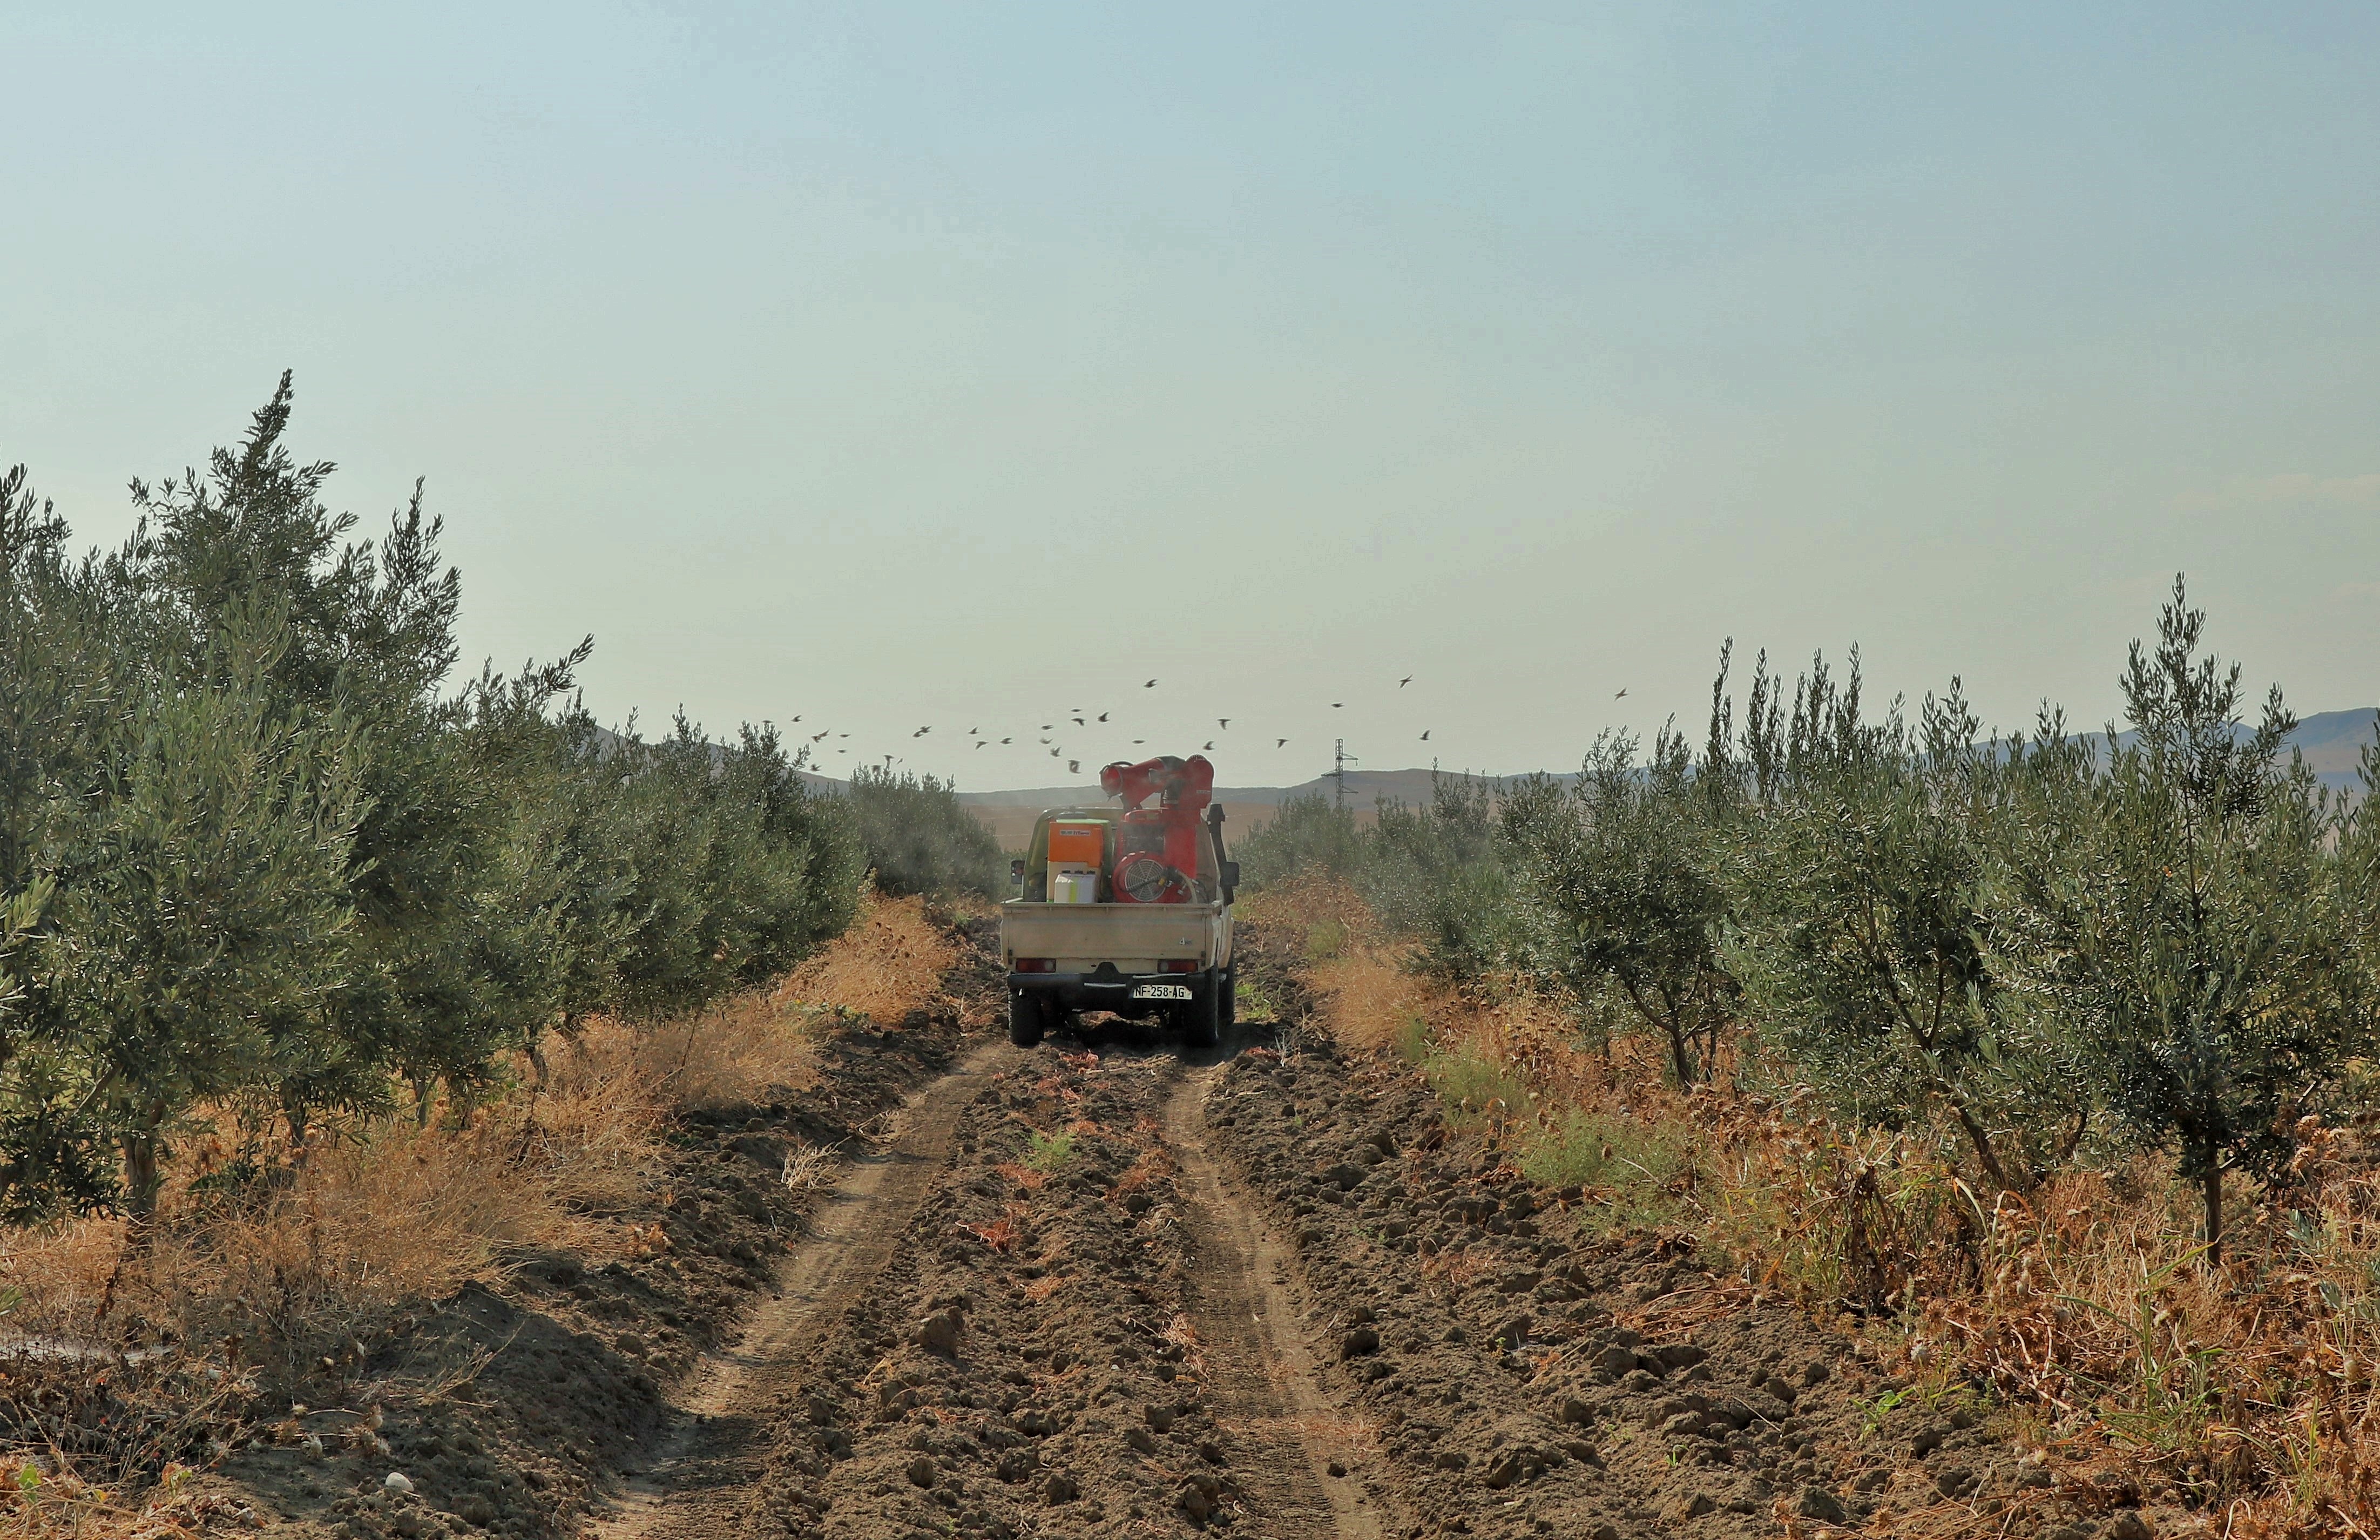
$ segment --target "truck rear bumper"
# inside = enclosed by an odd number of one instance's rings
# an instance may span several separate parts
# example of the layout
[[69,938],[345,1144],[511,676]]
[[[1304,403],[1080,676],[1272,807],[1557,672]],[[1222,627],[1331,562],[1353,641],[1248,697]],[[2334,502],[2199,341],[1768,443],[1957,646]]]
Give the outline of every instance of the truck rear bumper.
[[1214,969],[1190,973],[1123,973],[1109,969],[1094,974],[1010,973],[1008,979],[1012,995],[1038,997],[1068,1011],[1104,1011],[1125,1015],[1141,1015],[1208,998],[1217,987]]

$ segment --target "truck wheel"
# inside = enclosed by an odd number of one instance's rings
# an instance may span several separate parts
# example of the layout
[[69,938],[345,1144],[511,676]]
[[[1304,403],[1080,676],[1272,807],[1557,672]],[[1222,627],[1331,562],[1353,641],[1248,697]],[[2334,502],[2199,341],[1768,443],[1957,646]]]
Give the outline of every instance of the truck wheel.
[[1214,1047],[1220,1039],[1221,981],[1219,977],[1209,982],[1208,988],[1182,1007],[1179,1018],[1184,1037],[1193,1047]]
[[1220,1025],[1225,1031],[1236,1026],[1235,988],[1236,978],[1236,963],[1224,968],[1220,980],[1220,997],[1219,1010]]
[[1009,1016],[1009,1034],[1012,1043],[1020,1048],[1029,1049],[1038,1046],[1043,1038],[1048,1016],[1038,997],[1022,990],[1012,990]]

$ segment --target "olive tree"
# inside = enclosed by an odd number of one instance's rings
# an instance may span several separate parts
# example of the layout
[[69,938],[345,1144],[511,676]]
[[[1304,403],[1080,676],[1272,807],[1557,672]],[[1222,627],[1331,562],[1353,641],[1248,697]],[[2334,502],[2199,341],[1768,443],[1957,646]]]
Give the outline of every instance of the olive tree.
[[1585,754],[1579,777],[1560,798],[1533,797],[1512,803],[1505,831],[1523,892],[1536,910],[1538,948],[1545,965],[1584,996],[1609,986],[1665,1043],[1670,1072],[1682,1085],[1708,1078],[1739,989],[1718,950],[1727,903],[1716,870],[1717,854],[1706,803],[1695,794],[1691,753],[1678,735],[1665,728],[1655,741],[1649,765],[1638,764],[1639,739],[1623,733],[1605,732]]
[[1730,877],[1734,919],[1724,958],[1744,987],[1750,1013],[1785,1053],[1857,1121],[1898,1126],[1937,1107],[1955,1121],[1987,1181],[2001,1188],[2031,1188],[2045,1159],[2070,1153],[2088,1111],[2057,1041],[2032,1030],[2038,1023],[2008,1004],[1990,956],[1989,917],[2010,774],[1954,680],[1946,697],[1926,697],[1913,740],[1894,722],[1862,753],[1805,757],[1790,788],[1749,809],[1736,831]]
[[2012,870],[2008,954],[2022,972],[2021,986],[2064,1023],[2111,1116],[2138,1143],[2175,1153],[2179,1175],[2200,1191],[2208,1253],[2220,1258],[2226,1171],[2271,1178],[2288,1165],[2299,1117],[2321,1110],[2361,1033],[2359,994],[2331,848],[2337,823],[2301,763],[2281,764],[2284,741],[2295,723],[2276,686],[2252,731],[2242,722],[2240,668],[2200,652],[2205,621],[2177,579],[2153,649],[2135,642],[2121,684],[2131,734],[2110,734],[2105,771],[2073,780],[2067,794],[2033,802]]

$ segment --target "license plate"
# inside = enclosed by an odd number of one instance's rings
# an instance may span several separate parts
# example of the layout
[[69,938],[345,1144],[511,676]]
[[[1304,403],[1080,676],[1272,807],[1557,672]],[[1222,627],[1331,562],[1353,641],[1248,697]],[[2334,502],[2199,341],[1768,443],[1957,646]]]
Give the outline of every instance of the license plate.
[[1131,991],[1131,999],[1188,1000],[1193,998],[1191,988],[1185,985],[1163,984],[1144,984],[1135,986]]

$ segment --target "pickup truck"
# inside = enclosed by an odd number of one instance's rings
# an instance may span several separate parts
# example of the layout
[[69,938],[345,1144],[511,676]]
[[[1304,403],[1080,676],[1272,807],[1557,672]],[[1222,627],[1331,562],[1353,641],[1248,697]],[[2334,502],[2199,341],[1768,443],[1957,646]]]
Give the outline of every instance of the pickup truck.
[[[1195,755],[1188,762],[1168,757],[1137,766],[1112,765],[1102,771],[1102,787],[1125,799],[1121,806],[1053,809],[1038,818],[1025,858],[1011,865],[1019,895],[1002,904],[1001,950],[1008,978],[1011,1041],[1026,1048],[1088,1010],[1166,1024],[1195,1046],[1213,1045],[1234,1018],[1234,967],[1231,910],[1239,873],[1221,844],[1222,809],[1209,805],[1212,768]],[[1150,794],[1165,798],[1160,808],[1137,807]]]

